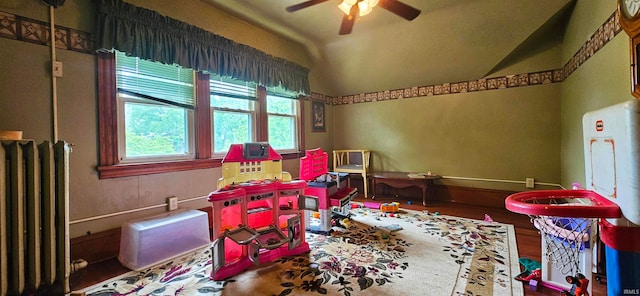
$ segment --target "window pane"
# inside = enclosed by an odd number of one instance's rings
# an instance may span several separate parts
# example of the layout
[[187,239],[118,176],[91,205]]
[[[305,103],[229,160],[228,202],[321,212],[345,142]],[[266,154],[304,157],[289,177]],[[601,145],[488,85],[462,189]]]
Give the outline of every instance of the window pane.
[[249,100],[239,99],[233,98],[223,97],[216,95],[211,96],[211,106],[213,107],[231,109],[239,110],[243,110],[247,111],[252,110],[252,106],[253,102]]
[[214,129],[214,153],[222,153],[226,152],[231,144],[251,142],[252,128],[251,114],[246,113],[219,111],[214,111],[213,119]]
[[282,116],[270,115],[268,118],[268,125],[269,143],[273,148],[278,149],[296,149],[295,140],[296,131],[295,124],[295,117]]
[[125,127],[126,157],[141,156],[163,156],[189,153],[188,122],[189,118],[187,109],[165,105],[125,102],[125,114],[124,123]]
[[267,95],[267,112],[270,113],[284,114],[293,115],[295,110],[294,105],[296,101],[291,99]]

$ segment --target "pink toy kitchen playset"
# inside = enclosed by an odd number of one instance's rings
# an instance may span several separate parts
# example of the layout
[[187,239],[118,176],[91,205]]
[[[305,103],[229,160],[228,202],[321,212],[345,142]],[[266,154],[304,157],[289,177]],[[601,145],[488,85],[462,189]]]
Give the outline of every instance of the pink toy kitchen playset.
[[232,144],[222,163],[222,176],[217,183],[217,190],[209,194],[208,199],[212,204],[213,237],[212,258],[213,264],[211,276],[214,280],[222,280],[238,274],[251,266],[273,261],[281,257],[301,254],[310,251],[309,246],[305,239],[305,210],[318,211],[318,199],[303,194],[307,184],[304,180],[292,180],[290,174],[282,171],[282,158],[268,143],[246,143],[244,144]]

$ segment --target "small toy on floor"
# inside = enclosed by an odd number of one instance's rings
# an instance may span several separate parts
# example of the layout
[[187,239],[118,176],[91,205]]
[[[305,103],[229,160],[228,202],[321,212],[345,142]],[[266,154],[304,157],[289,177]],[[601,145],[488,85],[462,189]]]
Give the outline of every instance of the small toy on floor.
[[377,202],[365,202],[363,203],[364,207],[372,209],[379,209],[381,205],[381,203]]
[[484,221],[486,222],[493,223],[494,221],[488,214],[484,214]]
[[393,202],[389,203],[385,203],[381,204],[379,208],[381,212],[386,213],[393,213],[398,212],[399,208],[399,202]]
[[539,281],[534,279],[533,279],[528,282],[529,288],[532,291],[538,291],[539,285]]
[[566,281],[570,284],[572,284],[572,288],[568,291],[561,292],[561,296],[590,296],[587,289],[589,284],[589,280],[581,273],[577,273],[576,276],[566,276]]
[[542,273],[541,268],[538,268],[533,270],[528,274],[525,273],[527,272],[522,273],[519,275],[515,277],[515,279],[521,281],[526,282],[530,282],[531,280],[540,281],[542,276]]
[[346,218],[343,219],[339,221],[341,222],[339,223],[343,228],[348,229],[350,228],[351,224],[351,223],[350,219]]
[[390,213],[384,212],[380,212],[379,214],[378,212],[378,217],[384,217],[397,218],[401,218],[400,213],[398,212],[388,212]]

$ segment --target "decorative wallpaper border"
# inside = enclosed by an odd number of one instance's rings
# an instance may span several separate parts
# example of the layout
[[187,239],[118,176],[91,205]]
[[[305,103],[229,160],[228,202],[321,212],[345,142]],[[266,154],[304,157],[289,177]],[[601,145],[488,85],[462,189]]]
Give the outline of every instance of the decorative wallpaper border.
[[615,11],[590,37],[583,45],[562,68],[537,72],[508,75],[461,82],[448,83],[391,90],[332,97],[319,95],[312,96],[311,100],[326,100],[327,104],[337,105],[361,103],[420,97],[490,90],[510,88],[562,82],[581,65],[617,35],[621,30],[617,14]]
[[[339,105],[392,100],[407,98],[422,97],[520,87],[544,84],[562,82],[585,62],[617,35],[622,31],[617,14],[615,11],[589,38],[562,68],[529,73],[525,73],[478,79],[469,81],[422,86],[417,86],[408,88],[356,94],[334,97],[319,93],[313,93],[309,96],[304,97],[305,100],[320,101],[330,105]],[[48,23],[23,17],[0,11],[0,37],[14,39],[44,45],[50,45],[50,32]],[[55,25],[55,44],[56,48],[91,54],[95,53],[95,43],[90,33]]]
[[[0,11],[0,36],[6,38],[24,41],[42,45],[50,45],[51,40],[50,35],[50,27],[48,23],[19,16]],[[59,49],[63,49],[86,53],[94,53],[94,44],[91,34],[86,32],[81,31],[61,26],[55,26],[55,47]]]
[[499,77],[485,78],[463,82],[449,83],[392,90],[383,91],[336,97],[332,98],[332,104],[335,105],[370,102],[391,100],[407,98],[430,96],[481,91],[509,88],[552,83],[563,81],[564,77],[562,68],[540,72],[509,75]]

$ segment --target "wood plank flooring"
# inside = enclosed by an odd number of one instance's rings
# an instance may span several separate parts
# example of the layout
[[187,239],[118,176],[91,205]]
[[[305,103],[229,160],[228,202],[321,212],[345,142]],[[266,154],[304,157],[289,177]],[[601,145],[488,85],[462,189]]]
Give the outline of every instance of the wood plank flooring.
[[[379,202],[389,202],[396,201],[401,202],[401,208],[406,208],[414,210],[427,210],[441,214],[483,220],[485,214],[490,215],[493,220],[499,222],[513,224],[516,230],[516,238],[518,245],[519,257],[524,257],[539,261],[541,260],[541,246],[540,235],[532,225],[527,216],[511,212],[505,209],[439,201],[431,202],[424,208],[419,197],[411,198],[404,197],[400,198],[377,195],[375,200]],[[129,270],[122,266],[115,257],[104,261],[91,264],[86,268],[71,275],[70,283],[72,290],[79,290],[124,273]],[[537,291],[531,291],[525,284],[523,293],[528,296],[559,295],[561,293],[541,286]],[[594,296],[606,295],[606,284],[597,283],[594,279],[592,286]],[[372,201],[359,195],[353,201]],[[411,200],[411,206],[406,202]]]

